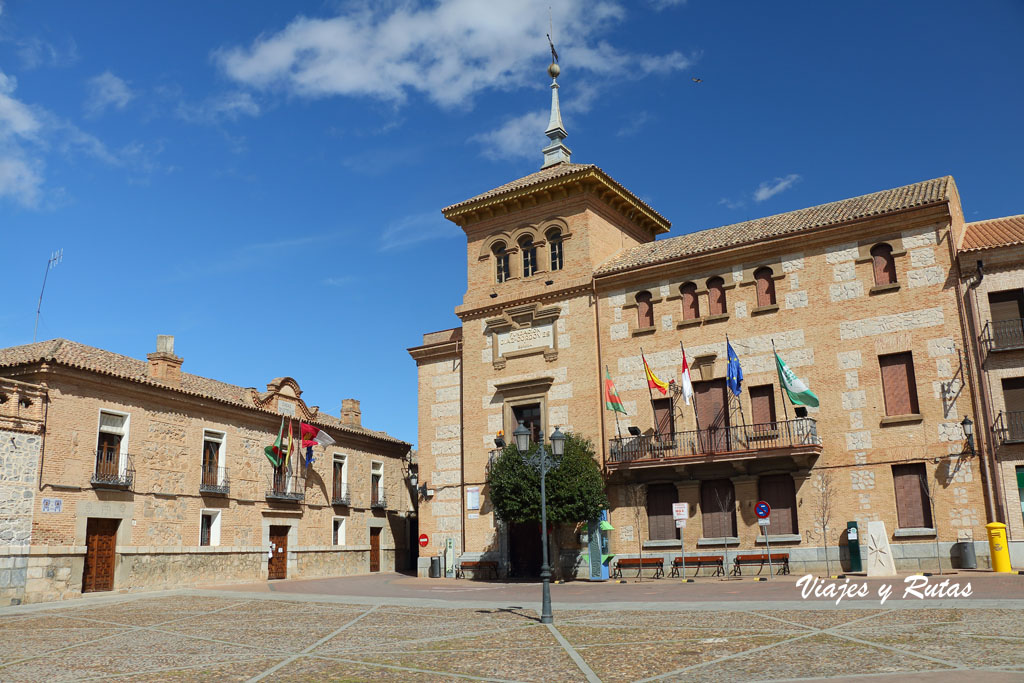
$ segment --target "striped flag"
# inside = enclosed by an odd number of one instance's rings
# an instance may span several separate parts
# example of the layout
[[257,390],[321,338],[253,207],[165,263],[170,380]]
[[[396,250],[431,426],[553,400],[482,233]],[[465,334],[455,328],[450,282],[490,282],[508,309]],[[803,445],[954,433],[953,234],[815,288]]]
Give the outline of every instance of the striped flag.
[[685,349],[682,352],[682,371],[681,384],[682,396],[686,405],[689,405],[693,396],[693,389],[688,365],[685,353]]
[[660,379],[653,373],[648,364],[645,357],[642,352],[642,358],[648,383],[649,388],[658,390],[663,395],[667,395],[668,384]]
[[606,395],[606,409],[621,413],[625,415],[626,411],[616,390],[609,372],[606,367],[606,377],[605,381]]
[[807,386],[803,381],[798,378],[795,374],[785,363],[777,353],[775,353],[778,374],[780,382],[789,398],[792,404],[815,407],[819,407],[819,399]]
[[281,458],[283,455],[282,443],[284,419],[282,416],[281,425],[279,429],[279,433],[277,439],[272,446],[265,447],[265,454],[268,459],[275,468],[279,467],[281,463]]

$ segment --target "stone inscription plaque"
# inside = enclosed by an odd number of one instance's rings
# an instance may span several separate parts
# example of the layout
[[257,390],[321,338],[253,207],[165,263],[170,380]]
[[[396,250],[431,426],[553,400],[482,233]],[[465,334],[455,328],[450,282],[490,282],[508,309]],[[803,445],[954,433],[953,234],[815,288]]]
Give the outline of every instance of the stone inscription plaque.
[[548,322],[531,327],[502,332],[497,335],[499,357],[509,353],[536,348],[554,348],[553,322]]

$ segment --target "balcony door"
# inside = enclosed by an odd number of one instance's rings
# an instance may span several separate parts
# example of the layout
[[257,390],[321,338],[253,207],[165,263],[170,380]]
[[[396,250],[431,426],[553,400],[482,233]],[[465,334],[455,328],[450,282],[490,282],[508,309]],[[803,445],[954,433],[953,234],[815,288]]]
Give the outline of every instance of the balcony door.
[[997,349],[1014,347],[1024,345],[1024,289],[1016,289],[988,293],[990,307],[993,343]]
[[722,378],[708,381],[694,382],[693,387],[697,418],[701,432],[699,438],[701,452],[706,453],[720,452],[729,450],[729,421],[726,379]]
[[516,424],[512,429],[518,428],[518,422],[522,422],[525,428],[529,429],[531,433],[531,443],[539,443],[543,431],[543,427],[541,419],[541,408],[540,403],[532,403],[530,404],[516,405],[512,407],[513,414]]
[[1010,441],[1024,441],[1024,376],[1014,378],[1005,378],[1001,380],[1005,408],[1004,419],[1004,427],[1007,431],[1006,439]]

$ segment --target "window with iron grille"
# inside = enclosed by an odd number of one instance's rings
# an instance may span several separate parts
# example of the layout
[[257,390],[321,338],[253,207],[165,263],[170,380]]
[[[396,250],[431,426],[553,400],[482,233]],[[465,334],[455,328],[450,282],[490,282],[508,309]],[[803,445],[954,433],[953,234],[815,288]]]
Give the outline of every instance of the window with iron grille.
[[225,433],[211,430],[204,430],[203,437],[203,448],[202,459],[201,482],[203,486],[214,487],[222,485],[224,477],[223,464],[223,452]]
[[120,473],[120,465],[123,442],[127,440],[128,428],[128,415],[123,413],[117,413],[106,411],[101,411],[97,442],[96,465],[96,475],[104,477],[117,477]]
[[371,506],[379,506],[384,504],[383,471],[383,463],[379,462],[373,462],[371,468]]

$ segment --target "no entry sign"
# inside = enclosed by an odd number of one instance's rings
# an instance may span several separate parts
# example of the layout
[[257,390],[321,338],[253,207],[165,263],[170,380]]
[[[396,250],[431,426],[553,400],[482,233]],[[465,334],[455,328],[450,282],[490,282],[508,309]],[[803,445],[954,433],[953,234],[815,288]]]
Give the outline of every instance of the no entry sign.
[[771,509],[768,503],[764,501],[760,501],[756,503],[754,511],[756,516],[760,519],[764,519],[769,517]]
[[427,534],[424,533],[419,536],[419,543],[420,547],[426,547],[429,542],[429,538]]

